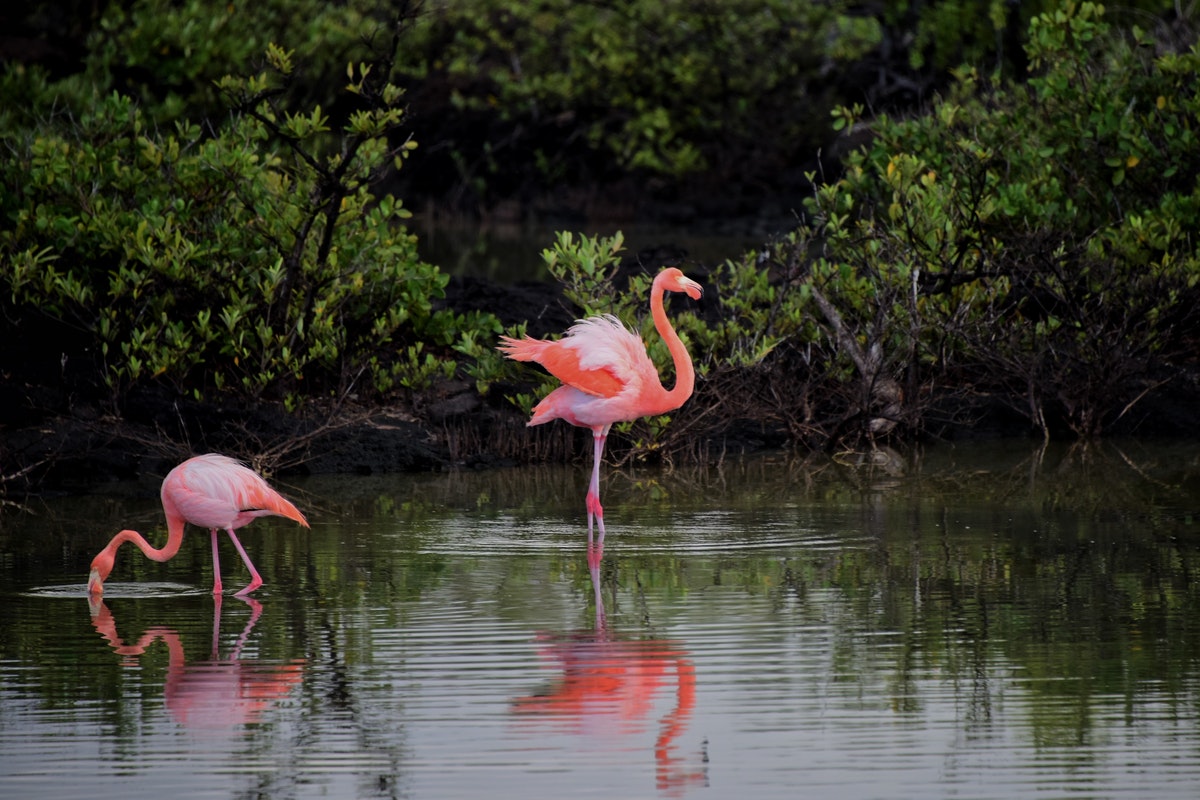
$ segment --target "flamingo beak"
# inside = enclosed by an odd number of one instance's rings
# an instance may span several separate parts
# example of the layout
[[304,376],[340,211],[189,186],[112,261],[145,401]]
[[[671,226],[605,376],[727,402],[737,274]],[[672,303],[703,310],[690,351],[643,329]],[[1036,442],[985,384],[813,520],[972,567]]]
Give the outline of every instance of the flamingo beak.
[[99,597],[103,592],[103,579],[97,570],[93,569],[90,573],[88,583],[88,592],[91,597]]
[[683,289],[692,300],[699,300],[703,291],[701,285],[695,281],[685,277],[681,277],[680,283]]

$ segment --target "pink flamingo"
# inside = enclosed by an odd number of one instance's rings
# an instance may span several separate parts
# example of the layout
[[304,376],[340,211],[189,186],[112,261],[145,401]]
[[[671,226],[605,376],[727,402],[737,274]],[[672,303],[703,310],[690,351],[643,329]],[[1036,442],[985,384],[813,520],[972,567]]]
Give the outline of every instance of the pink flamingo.
[[674,267],[659,272],[652,284],[650,306],[655,327],[665,341],[674,363],[677,381],[671,390],[665,389],[640,337],[610,314],[579,320],[557,341],[503,337],[499,349],[512,360],[538,362],[563,383],[536,406],[528,425],[538,425],[557,419],[592,430],[594,439],[594,465],[586,498],[589,546],[593,540],[593,518],[599,531],[599,543],[602,548],[605,532],[599,493],[599,473],[606,438],[613,423],[666,413],[680,407],[693,394],[695,375],[690,355],[666,316],[663,303],[664,291],[683,292],[693,299],[701,298],[701,286]]
[[181,545],[185,523],[210,528],[214,568],[213,595],[220,595],[222,590],[218,552],[218,529],[226,529],[252,577],[251,583],[234,595],[241,597],[257,589],[263,582],[234,531],[261,516],[274,515],[286,517],[308,527],[305,517],[298,509],[269,486],[257,473],[235,460],[219,454],[207,454],[188,459],[170,471],[162,483],[161,498],[167,521],[168,537],[165,547],[157,550],[137,531],[124,530],[117,534],[92,561],[88,585],[88,593],[95,598],[103,593],[103,581],[111,574],[118,548],[125,542],[132,542],[150,559],[163,563],[175,556]]

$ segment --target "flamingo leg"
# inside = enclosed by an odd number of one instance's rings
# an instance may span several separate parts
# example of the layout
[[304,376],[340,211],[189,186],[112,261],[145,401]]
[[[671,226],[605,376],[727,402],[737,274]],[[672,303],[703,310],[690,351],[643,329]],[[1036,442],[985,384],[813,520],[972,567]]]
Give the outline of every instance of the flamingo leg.
[[212,592],[214,596],[219,596],[222,592],[222,583],[220,571],[220,567],[218,547],[218,529],[212,528],[210,530],[212,545],[213,564],[214,576],[214,583]]
[[603,519],[603,509],[600,502],[599,491],[599,477],[605,443],[610,426],[606,425],[602,427],[594,429],[594,464],[586,500],[588,515],[588,542],[590,547],[593,542],[593,519],[599,532],[598,544],[602,551],[605,534],[605,529]]
[[587,559],[594,592],[595,614],[595,629],[597,633],[603,633],[606,628],[606,617],[601,589],[600,568],[603,556],[603,547],[597,548],[589,545],[587,552]]
[[235,597],[242,597],[258,588],[263,584],[263,580],[251,561],[232,528],[226,530],[234,544],[250,573],[252,577],[251,582],[245,587],[234,594]]

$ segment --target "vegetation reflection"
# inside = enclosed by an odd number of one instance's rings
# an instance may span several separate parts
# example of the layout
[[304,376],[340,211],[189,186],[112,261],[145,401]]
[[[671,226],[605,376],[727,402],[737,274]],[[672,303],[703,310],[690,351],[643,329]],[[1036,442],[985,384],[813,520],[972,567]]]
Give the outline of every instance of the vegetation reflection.
[[[289,489],[313,509],[311,533],[263,521],[256,548],[264,554],[264,614],[239,603],[225,612],[253,643],[255,663],[276,667],[286,727],[262,717],[244,727],[257,752],[297,763],[332,736],[352,732],[370,795],[402,774],[411,750],[405,712],[421,682],[410,676],[416,646],[432,637],[449,653],[464,645],[449,623],[464,621],[509,635],[513,650],[558,672],[546,685],[512,696],[513,715],[567,725],[574,716],[593,713],[599,680],[633,700],[639,691],[661,705],[641,724],[670,730],[661,706],[672,695],[674,722],[686,728],[704,694],[715,632],[730,638],[721,645],[779,702],[818,697],[833,706],[913,721],[952,694],[957,725],[979,738],[1015,730],[1036,749],[1077,748],[1158,720],[1191,721],[1200,705],[1200,542],[1195,519],[1200,459],[1189,447],[1145,444],[1056,450],[1011,444],[939,449],[875,460],[751,458],[697,470],[619,470],[606,477],[612,510],[606,556],[590,570],[577,508],[581,477],[574,469],[541,467],[459,474],[312,479]],[[164,603],[114,598],[92,618],[82,597],[88,557],[116,521],[159,514],[152,493],[47,503],[36,518],[6,517],[0,532],[0,579],[26,594],[9,597],[0,663],[21,667],[13,691],[77,717],[98,706],[121,751],[132,760],[177,662],[174,649],[222,663],[238,659],[240,644],[214,658],[211,596],[181,596]],[[207,566],[205,536],[196,536],[193,556],[162,565],[129,559],[113,582],[164,578],[191,587]],[[702,754],[668,746],[663,773],[690,782],[703,772]],[[78,583],[79,604],[39,598],[37,585]],[[95,639],[97,631],[142,667],[140,682]],[[578,671],[588,660],[608,659],[594,675]],[[264,767],[262,781],[292,780]]]

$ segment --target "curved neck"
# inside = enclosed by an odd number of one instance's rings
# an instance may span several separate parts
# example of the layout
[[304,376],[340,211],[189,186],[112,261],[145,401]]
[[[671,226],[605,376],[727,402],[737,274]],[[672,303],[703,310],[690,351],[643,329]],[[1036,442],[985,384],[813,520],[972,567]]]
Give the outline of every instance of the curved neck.
[[148,558],[160,562],[164,562],[175,556],[180,548],[184,529],[184,520],[168,517],[168,538],[166,543],[161,549],[155,548],[138,532],[131,530],[123,530],[113,537],[106,549],[115,557],[116,552],[123,543],[130,542],[137,546]]
[[657,280],[652,288],[650,304],[653,321],[657,330],[664,340],[672,357],[676,375],[675,386],[670,390],[664,390],[667,406],[662,410],[669,411],[679,407],[690,397],[694,390],[695,374],[691,358],[684,345],[666,316],[664,305],[664,290]]

